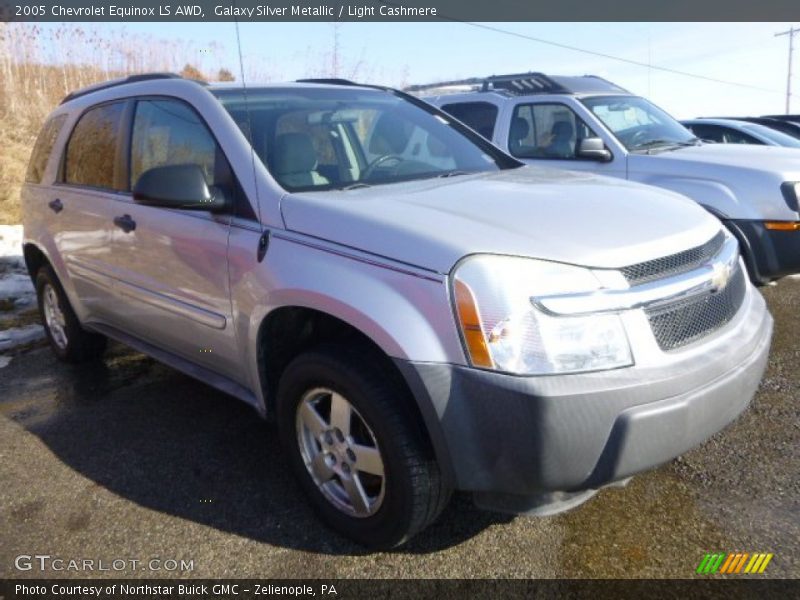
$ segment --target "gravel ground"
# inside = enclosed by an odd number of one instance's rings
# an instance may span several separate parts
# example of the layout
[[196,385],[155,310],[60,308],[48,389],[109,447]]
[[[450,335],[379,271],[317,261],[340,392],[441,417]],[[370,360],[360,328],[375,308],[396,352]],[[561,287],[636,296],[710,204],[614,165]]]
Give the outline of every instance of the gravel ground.
[[[42,576],[39,571],[16,572],[13,558],[21,554],[44,554],[69,559],[193,560],[193,571],[174,572],[125,569],[116,576],[269,577],[692,577],[705,551],[774,552],[767,574],[773,577],[800,577],[800,413],[797,400],[800,327],[800,280],[786,280],[763,290],[777,323],[768,372],[750,409],[732,426],[676,461],[634,479],[626,488],[604,490],[579,509],[549,518],[512,517],[476,511],[467,497],[457,496],[438,522],[400,551],[370,554],[323,527],[314,517],[284,464],[273,428],[259,421],[248,407],[143,356],[115,344],[103,364],[78,368],[60,365],[40,343],[16,354],[0,375],[0,577]],[[45,571],[60,577],[114,574]]]

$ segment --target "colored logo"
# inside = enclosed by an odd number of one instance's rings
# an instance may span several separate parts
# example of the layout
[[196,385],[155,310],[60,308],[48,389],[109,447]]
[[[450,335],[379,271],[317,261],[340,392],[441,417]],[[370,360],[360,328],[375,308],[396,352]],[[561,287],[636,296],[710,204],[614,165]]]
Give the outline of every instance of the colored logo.
[[773,553],[756,553],[752,554],[746,553],[707,553],[700,563],[696,571],[699,574],[749,574],[764,573],[767,566],[773,557]]

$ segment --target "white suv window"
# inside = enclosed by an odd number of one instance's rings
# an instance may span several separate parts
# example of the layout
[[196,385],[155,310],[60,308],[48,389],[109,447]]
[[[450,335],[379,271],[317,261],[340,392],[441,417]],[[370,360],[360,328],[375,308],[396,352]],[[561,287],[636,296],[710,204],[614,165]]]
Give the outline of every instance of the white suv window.
[[576,151],[581,139],[596,136],[595,132],[566,105],[559,103],[540,103],[516,105],[510,125],[508,147],[511,154],[520,158],[577,159]]

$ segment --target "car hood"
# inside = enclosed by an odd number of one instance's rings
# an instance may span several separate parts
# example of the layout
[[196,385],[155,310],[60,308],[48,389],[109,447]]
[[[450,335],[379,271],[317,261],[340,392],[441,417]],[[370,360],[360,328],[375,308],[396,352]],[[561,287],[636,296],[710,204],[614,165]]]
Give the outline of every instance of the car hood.
[[282,199],[281,209],[286,229],[438,272],[448,273],[459,259],[469,254],[488,253],[524,256],[600,268],[615,268],[678,252],[704,243],[719,230],[721,224],[693,202],[673,192],[616,179],[535,167],[523,167],[511,170],[383,185],[345,191],[326,191],[289,194]]
[[732,167],[737,169],[760,170],[783,175],[785,180],[800,176],[800,149],[777,146],[766,146],[742,144],[702,144],[649,155],[641,154],[630,154],[630,160],[634,163],[655,163],[662,165],[669,162],[678,165],[682,164],[688,169],[699,163],[704,167]]

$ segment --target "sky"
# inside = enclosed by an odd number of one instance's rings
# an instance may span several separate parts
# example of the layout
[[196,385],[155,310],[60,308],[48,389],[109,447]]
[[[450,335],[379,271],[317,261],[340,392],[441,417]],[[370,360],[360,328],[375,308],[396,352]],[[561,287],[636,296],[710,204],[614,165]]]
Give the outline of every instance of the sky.
[[[678,118],[784,113],[788,56],[788,36],[776,38],[774,34],[789,29],[790,23],[455,23],[365,23],[241,23],[239,27],[245,80],[289,81],[305,77],[333,76],[332,48],[337,47],[336,75],[370,83],[398,86],[475,76],[533,71],[559,75],[598,74],[633,92],[646,97]],[[212,61],[207,52],[214,52],[213,64],[225,64],[240,78],[236,26],[232,23],[129,23],[124,25],[102,24],[111,31],[123,27],[127,32],[163,39],[178,38],[202,49],[205,43],[212,49],[198,51],[198,61]],[[596,56],[519,37],[521,34],[650,65],[738,84],[714,82]],[[800,75],[794,81],[793,112],[800,112]],[[800,37],[796,41],[795,72],[800,71]]]

